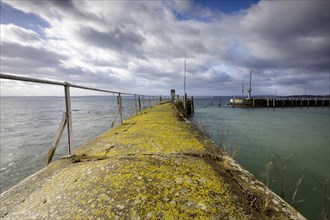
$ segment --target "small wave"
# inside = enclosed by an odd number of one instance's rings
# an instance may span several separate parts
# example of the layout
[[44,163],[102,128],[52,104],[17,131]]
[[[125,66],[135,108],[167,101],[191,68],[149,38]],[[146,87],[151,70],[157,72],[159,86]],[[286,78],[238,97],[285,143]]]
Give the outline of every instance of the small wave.
[[23,143],[18,143],[14,148],[14,149],[18,149],[22,147],[23,147]]

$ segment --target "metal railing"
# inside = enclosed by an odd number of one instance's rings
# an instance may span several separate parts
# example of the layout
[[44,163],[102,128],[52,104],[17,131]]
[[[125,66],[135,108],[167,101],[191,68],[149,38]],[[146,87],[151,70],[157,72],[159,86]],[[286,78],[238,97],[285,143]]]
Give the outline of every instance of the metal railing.
[[153,96],[145,95],[130,93],[120,92],[94,88],[72,84],[68,82],[63,82],[25,77],[13,75],[3,74],[0,73],[0,79],[14,80],[18,81],[22,81],[36,83],[56,85],[64,87],[65,103],[65,111],[63,114],[61,122],[54,139],[48,152],[47,158],[44,164],[48,165],[51,161],[54,155],[55,151],[64,131],[65,127],[67,127],[68,135],[68,153],[69,157],[72,153],[73,141],[72,118],[71,111],[71,105],[70,88],[75,88],[94,91],[102,92],[106,93],[117,94],[117,103],[118,109],[111,124],[111,128],[113,128],[118,114],[120,115],[120,119],[121,125],[123,122],[123,115],[122,108],[123,110],[122,101],[122,95],[130,96],[134,96],[134,101],[135,115],[145,107],[146,98],[150,106],[161,102],[161,96]]

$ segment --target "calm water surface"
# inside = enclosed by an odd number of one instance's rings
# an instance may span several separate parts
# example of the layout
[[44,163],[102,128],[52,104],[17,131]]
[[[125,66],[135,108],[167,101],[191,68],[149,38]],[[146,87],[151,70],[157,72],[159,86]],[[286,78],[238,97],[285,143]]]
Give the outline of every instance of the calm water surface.
[[[210,98],[195,98],[195,114],[191,120],[206,127],[212,139],[216,142],[232,151],[236,154],[235,159],[244,167],[252,173],[260,180],[266,184],[280,196],[283,188],[284,189],[284,199],[291,204],[309,219],[318,219],[321,215],[323,204],[323,196],[329,196],[329,191],[324,195],[324,185],[329,179],[330,111],[329,108],[292,108],[275,108],[251,109],[211,106]],[[222,105],[229,101],[222,97]],[[301,184],[297,187],[297,182],[302,178]],[[297,192],[293,199],[293,194],[297,188]],[[283,179],[284,187],[282,187],[281,180]],[[213,102],[218,105],[218,100]]]

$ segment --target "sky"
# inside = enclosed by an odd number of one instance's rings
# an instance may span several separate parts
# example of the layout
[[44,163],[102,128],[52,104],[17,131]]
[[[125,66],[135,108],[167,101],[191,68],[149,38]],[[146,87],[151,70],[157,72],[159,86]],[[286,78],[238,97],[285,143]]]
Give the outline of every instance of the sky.
[[[175,1],[171,0],[163,1],[150,0],[126,1],[104,0],[89,1],[51,0],[46,1],[36,0],[17,1],[13,0],[1,0],[1,73],[60,81],[65,81],[84,86],[117,91],[150,95],[169,95],[171,89],[176,89],[177,94],[183,94],[184,62],[186,59],[187,95],[237,96],[242,94],[242,86],[244,77],[244,95],[247,95],[249,73],[252,69],[252,95],[274,95],[276,89],[278,95],[305,95],[330,95],[330,14],[330,2],[325,0],[251,0]],[[1,79],[1,96],[63,95],[63,87],[5,80]],[[88,95],[92,92],[73,89],[72,95]]]

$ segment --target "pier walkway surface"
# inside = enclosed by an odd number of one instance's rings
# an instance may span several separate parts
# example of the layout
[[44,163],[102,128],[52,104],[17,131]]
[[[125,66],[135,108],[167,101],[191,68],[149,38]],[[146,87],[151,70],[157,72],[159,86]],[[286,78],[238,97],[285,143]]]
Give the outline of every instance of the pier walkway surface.
[[223,155],[215,144],[200,133],[196,127],[178,113],[176,107],[170,103],[166,103],[145,110],[79,148],[72,157],[64,158],[52,163],[40,171],[26,179],[0,196],[0,217],[6,219],[193,219],[305,219],[301,215],[261,183],[229,157]]

